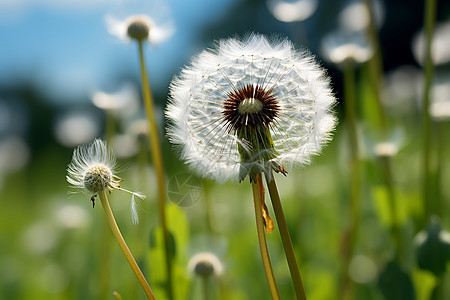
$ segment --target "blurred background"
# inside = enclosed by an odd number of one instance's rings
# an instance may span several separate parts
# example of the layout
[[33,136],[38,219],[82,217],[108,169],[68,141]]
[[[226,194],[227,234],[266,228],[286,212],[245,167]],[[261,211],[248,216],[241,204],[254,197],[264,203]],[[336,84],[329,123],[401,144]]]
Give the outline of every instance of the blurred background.
[[[93,210],[88,196],[68,194],[66,172],[74,147],[100,137],[107,138],[118,158],[125,189],[139,188],[148,195],[141,212],[141,226],[131,224],[128,196],[115,192],[111,203],[125,238],[152,278],[151,232],[157,225],[155,179],[148,155],[145,115],[141,102],[137,44],[124,42],[109,33],[105,21],[107,14],[123,18],[131,14],[147,14],[158,23],[170,22],[176,31],[168,39],[156,45],[145,44],[146,60],[162,137],[164,132],[164,110],[170,81],[193,56],[213,44],[214,40],[257,32],[271,36],[289,37],[299,49],[308,49],[328,71],[338,102],[336,108],[339,121],[333,140],[309,167],[296,169],[287,177],[277,181],[309,299],[339,299],[342,295],[342,249],[350,217],[348,149],[345,108],[345,62],[352,60],[358,120],[361,168],[360,217],[358,233],[347,272],[352,288],[350,299],[449,299],[450,275],[446,267],[449,259],[450,232],[449,199],[450,161],[445,145],[449,143],[450,87],[450,2],[437,0],[436,26],[432,48],[434,69],[431,103],[437,103],[433,116],[433,166],[439,165],[432,178],[442,183],[431,197],[438,199],[432,210],[440,217],[429,221],[422,198],[423,70],[425,48],[424,21],[425,1],[397,0],[350,1],[346,0],[204,0],[112,1],[0,0],[0,211],[0,299],[112,299],[112,290],[118,290],[125,299],[141,299],[143,295],[117,246],[105,232],[103,212],[97,206]],[[269,294],[258,250],[249,183],[219,185],[198,179],[201,195],[199,201],[187,207],[170,206],[180,240],[176,252],[183,299],[200,299],[200,284],[187,268],[190,257],[201,250],[216,254],[225,266],[223,274],[212,282],[214,299],[267,299]],[[279,237],[274,231],[267,239],[282,294],[288,300],[294,296]],[[189,172],[164,138],[163,151],[168,182],[177,174]],[[393,188],[386,187],[379,160],[389,156]],[[383,134],[379,134],[374,97],[379,99],[384,113]],[[387,194],[391,191],[396,195],[396,220],[391,215]],[[378,62],[378,85],[374,91],[371,63]],[[106,126],[114,128],[115,135],[105,137]],[[426,257],[436,258],[431,263]]]

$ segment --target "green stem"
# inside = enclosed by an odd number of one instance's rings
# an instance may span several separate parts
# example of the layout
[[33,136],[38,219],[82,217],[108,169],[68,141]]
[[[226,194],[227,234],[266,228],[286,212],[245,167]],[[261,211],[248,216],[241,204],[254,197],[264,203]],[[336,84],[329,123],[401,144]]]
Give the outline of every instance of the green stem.
[[394,190],[393,185],[392,173],[390,161],[390,157],[381,157],[381,164],[384,171],[384,175],[385,183],[387,190],[391,216],[391,223],[392,221],[391,230],[395,242],[396,248],[396,254],[398,258],[403,257],[402,255],[403,251],[401,235],[400,226],[398,218],[397,209],[397,201]]
[[383,140],[385,138],[387,126],[386,116],[385,115],[381,99],[381,95],[380,91],[382,79],[381,79],[383,72],[382,60],[381,53],[382,53],[375,23],[374,12],[372,8],[372,0],[364,0],[366,8],[369,13],[369,24],[367,28],[367,34],[374,51],[374,55],[368,62],[370,81],[374,92],[378,117],[379,126]]
[[351,207],[350,223],[347,238],[344,245],[343,262],[344,279],[343,290],[343,295],[351,294],[350,281],[348,277],[347,272],[353,252],[354,244],[358,229],[359,217],[359,194],[360,190],[359,159],[356,112],[355,85],[355,76],[354,61],[347,60],[344,66],[344,94],[347,129],[350,147],[350,209]]
[[210,298],[209,278],[209,276],[202,276],[202,282],[203,298],[205,300],[209,300]]
[[267,173],[265,177],[271,199],[276,218],[277,223],[279,231],[282,241],[290,272],[293,284],[297,299],[306,300],[306,297],[301,277],[292,242],[287,225],[281,203],[279,195],[276,184],[272,173],[269,177]]
[[264,268],[265,273],[271,294],[273,299],[281,299],[276,281],[274,276],[266,242],[261,205],[264,200],[264,198],[261,172],[260,174],[256,175],[256,180],[252,180],[252,186],[255,212],[259,245]]
[[431,53],[431,45],[435,22],[436,16],[436,0],[426,0],[425,3],[425,17],[424,15],[426,34],[426,56],[424,68],[425,78],[423,101],[424,139],[423,162],[423,172],[424,176],[423,187],[423,205],[425,209],[425,215],[422,223],[425,224],[432,213],[430,205],[429,193],[431,184],[430,171],[431,136],[431,118],[429,113],[430,101],[430,91],[433,75],[433,67]]
[[110,284],[111,254],[111,240],[109,231],[107,223],[101,222],[103,223],[101,235],[101,245],[100,274],[100,295],[98,299],[105,300],[110,298],[110,292],[109,288]]
[[446,209],[443,197],[442,188],[442,169],[445,164],[445,160],[446,156],[445,148],[446,136],[445,121],[441,121],[436,123],[438,140],[437,154],[436,175],[435,179],[436,185],[436,206],[437,214],[442,221],[445,216],[444,211],[445,213]]
[[120,247],[132,269],[138,279],[139,282],[144,290],[146,294],[148,299],[156,299],[144,276],[131,253],[118,227],[113,214],[106,194],[106,189],[99,194],[99,195],[108,223]]
[[162,156],[161,147],[159,139],[159,135],[155,121],[154,116],[153,102],[152,95],[150,91],[150,85],[147,77],[143,52],[143,40],[138,40],[139,51],[142,89],[146,112],[149,123],[149,133],[151,152],[157,176],[159,202],[158,203],[160,219],[163,235],[165,251],[165,259],[167,274],[168,298],[174,300],[172,272],[172,263],[170,247],[170,238],[167,225],[165,205],[166,199],[166,188]]

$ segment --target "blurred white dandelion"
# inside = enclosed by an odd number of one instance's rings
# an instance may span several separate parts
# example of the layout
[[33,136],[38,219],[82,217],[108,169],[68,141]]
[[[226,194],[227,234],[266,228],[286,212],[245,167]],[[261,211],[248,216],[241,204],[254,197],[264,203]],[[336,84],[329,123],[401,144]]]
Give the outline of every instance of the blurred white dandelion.
[[[363,1],[353,1],[344,7],[339,14],[339,23],[340,27],[346,30],[351,31],[364,31],[369,27],[370,23],[370,13],[371,13],[366,5]],[[375,26],[379,29],[382,25],[384,21],[385,16],[383,4],[379,1],[371,1],[371,7],[374,19]]]
[[198,276],[203,277],[215,276],[219,276],[223,274],[223,266],[221,262],[216,255],[210,252],[200,252],[193,256],[190,260],[188,266],[188,270]]
[[[128,15],[125,17],[118,17],[112,14],[105,15],[105,20],[108,32],[125,42],[129,42],[133,40],[147,40],[154,46],[164,41],[174,34],[175,30],[175,26],[168,6],[162,1],[153,1],[146,3],[141,1],[140,3],[132,3],[126,2],[126,7],[121,9],[121,13],[118,15],[123,15],[125,11]],[[142,12],[148,12],[148,14],[142,14]]]
[[140,108],[140,97],[138,88],[134,83],[128,82],[122,85],[116,92],[110,93],[98,90],[92,93],[91,98],[92,101],[95,106],[101,109],[112,112],[114,114],[125,117],[135,115]]
[[325,37],[322,42],[322,48],[321,48],[323,57],[328,61],[335,64],[340,65],[349,60],[360,64],[366,62],[373,56],[373,48],[364,32],[352,32],[340,29],[336,30],[337,31],[332,32]]
[[166,115],[170,121],[167,131],[170,141],[180,147],[181,156],[199,175],[223,182],[230,180],[243,180],[247,175],[251,177],[262,171],[269,175],[271,170],[284,173],[293,165],[309,163],[311,156],[319,152],[323,143],[330,139],[330,133],[334,128],[336,119],[330,111],[335,102],[328,78],[309,53],[296,51],[291,42],[285,39],[270,42],[263,35],[253,34],[243,40],[229,39],[218,41],[214,49],[204,51],[193,59],[191,66],[183,69],[180,76],[176,77],[171,84],[169,104],[166,109]]
[[132,192],[120,187],[121,178],[114,174],[116,170],[117,163],[112,151],[107,148],[106,143],[99,139],[95,139],[91,144],[77,147],[74,151],[71,163],[68,165],[66,178],[76,192],[82,192],[91,196],[91,201],[95,204],[95,196],[102,192],[107,191],[111,192],[115,189],[124,191],[131,194],[131,207],[130,209],[133,223],[137,223],[138,219],[136,198],[145,199],[145,195],[138,192]]
[[[441,65],[450,62],[450,48],[448,47],[450,39],[450,21],[437,24],[433,34],[432,42],[431,47],[431,56],[432,60],[435,65]],[[423,29],[416,34],[413,40],[412,47],[413,53],[416,60],[419,64],[424,65],[425,60],[426,40],[426,35]]]
[[443,74],[437,73],[435,79],[431,88],[431,102],[430,109],[429,113],[433,120],[437,122],[450,120],[450,74]]
[[318,0],[267,0],[267,6],[269,10],[277,20],[284,22],[291,22],[302,21],[308,19],[316,11],[318,4]]

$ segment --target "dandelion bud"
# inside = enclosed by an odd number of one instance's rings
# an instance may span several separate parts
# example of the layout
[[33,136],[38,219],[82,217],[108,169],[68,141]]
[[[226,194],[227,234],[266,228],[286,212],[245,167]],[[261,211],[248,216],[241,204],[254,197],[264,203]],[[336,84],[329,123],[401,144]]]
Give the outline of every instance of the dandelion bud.
[[132,22],[129,25],[127,29],[127,33],[130,38],[138,40],[143,40],[148,38],[149,34],[149,27],[147,23],[142,20],[138,19],[137,19]]
[[199,253],[192,257],[190,261],[188,266],[189,270],[198,276],[203,277],[207,277],[215,275],[217,276],[222,274],[223,268],[222,264],[217,257],[213,254],[208,252]]

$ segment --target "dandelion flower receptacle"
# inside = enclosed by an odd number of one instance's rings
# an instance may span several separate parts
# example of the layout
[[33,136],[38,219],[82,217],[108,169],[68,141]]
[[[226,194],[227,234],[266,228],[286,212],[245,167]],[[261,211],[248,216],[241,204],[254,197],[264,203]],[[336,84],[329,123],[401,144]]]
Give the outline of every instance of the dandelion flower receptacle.
[[335,117],[330,112],[335,100],[325,73],[309,53],[297,51],[289,40],[270,41],[260,34],[252,34],[244,40],[230,39],[219,41],[214,49],[204,51],[194,58],[190,66],[183,69],[180,75],[173,80],[170,89],[171,100],[165,112],[171,123],[168,128],[168,136],[172,143],[180,146],[182,158],[200,175],[222,182],[229,180],[243,180],[249,174],[251,178],[263,170],[268,175],[270,170],[285,173],[292,165],[309,163],[311,155],[316,154],[321,150],[321,145],[328,140],[335,125]]

